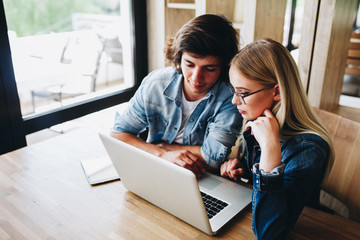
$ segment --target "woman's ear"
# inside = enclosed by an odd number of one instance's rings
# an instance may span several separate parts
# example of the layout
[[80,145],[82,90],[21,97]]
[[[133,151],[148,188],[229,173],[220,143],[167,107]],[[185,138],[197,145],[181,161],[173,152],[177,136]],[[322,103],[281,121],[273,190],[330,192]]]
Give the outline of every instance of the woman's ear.
[[281,99],[280,93],[279,84],[276,84],[274,87],[274,101],[280,101]]

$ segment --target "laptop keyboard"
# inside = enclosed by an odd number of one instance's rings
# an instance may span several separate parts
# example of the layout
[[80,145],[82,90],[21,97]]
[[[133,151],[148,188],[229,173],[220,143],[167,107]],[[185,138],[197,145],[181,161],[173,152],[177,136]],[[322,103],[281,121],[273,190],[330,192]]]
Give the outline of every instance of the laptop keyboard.
[[228,205],[227,203],[214,197],[202,192],[201,193],[201,194],[205,207],[209,220],[210,219],[220,212],[222,210]]

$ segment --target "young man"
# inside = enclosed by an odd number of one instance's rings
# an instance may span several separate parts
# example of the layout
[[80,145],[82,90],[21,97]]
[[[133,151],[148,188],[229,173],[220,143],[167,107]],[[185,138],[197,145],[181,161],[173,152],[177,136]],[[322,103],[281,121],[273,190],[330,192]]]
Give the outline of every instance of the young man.
[[[146,77],[130,102],[129,106],[122,115],[117,113],[113,129],[112,136],[120,140],[186,168],[192,171],[199,177],[205,170],[218,169],[222,162],[226,160],[236,140],[241,126],[242,118],[231,101],[232,96],[227,87],[229,63],[238,50],[238,41],[237,34],[228,19],[212,14],[205,14],[191,20],[180,29],[174,38],[169,40],[166,50],[166,57],[174,66],[152,72]],[[148,137],[146,142],[137,136],[148,127]]]

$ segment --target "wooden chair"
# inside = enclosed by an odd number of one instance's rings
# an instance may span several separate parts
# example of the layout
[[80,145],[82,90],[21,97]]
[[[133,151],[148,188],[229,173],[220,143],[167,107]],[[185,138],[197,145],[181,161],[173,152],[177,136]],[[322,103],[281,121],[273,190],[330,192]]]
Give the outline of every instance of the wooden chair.
[[330,133],[333,142],[335,153],[335,161],[329,174],[325,179],[322,186],[322,190],[334,197],[344,204],[348,208],[349,218],[354,221],[360,222],[360,123],[345,118],[339,115],[315,108],[315,111],[319,117],[327,127]]
[[345,73],[350,74],[356,75],[360,75],[360,32],[358,31],[354,31],[356,32],[352,32],[348,54],[347,58],[346,65]]
[[353,32],[352,32],[346,63],[344,79],[342,91],[344,94],[354,96],[360,97],[360,31],[358,30]]

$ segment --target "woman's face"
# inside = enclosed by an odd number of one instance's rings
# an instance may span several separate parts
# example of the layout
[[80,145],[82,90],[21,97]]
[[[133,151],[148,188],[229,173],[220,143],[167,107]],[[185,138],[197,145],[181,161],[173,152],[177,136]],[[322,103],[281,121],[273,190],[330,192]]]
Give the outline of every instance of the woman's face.
[[[237,109],[245,120],[254,120],[263,115],[264,109],[270,109],[273,105],[274,101],[279,101],[280,97],[278,93],[278,84],[271,88],[267,88],[265,86],[245,77],[240,70],[238,70],[235,66],[231,66],[229,72],[230,82],[234,89],[237,94],[244,97],[249,94],[252,94],[244,98],[243,98],[246,104],[244,104],[242,99],[234,94],[232,101],[233,105],[237,105]],[[260,92],[253,93],[257,91]]]
[[195,57],[189,53],[183,52],[181,60],[181,67],[184,78],[184,92],[185,96],[188,101],[195,101],[203,98],[217,81],[219,77],[221,72],[220,61],[217,57],[212,56],[200,57],[202,58]]

